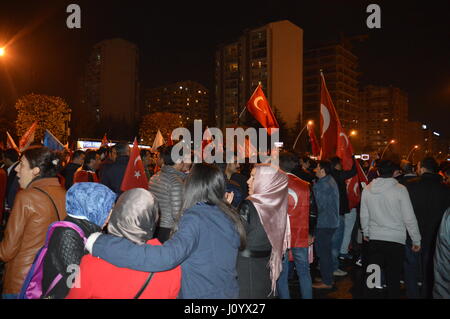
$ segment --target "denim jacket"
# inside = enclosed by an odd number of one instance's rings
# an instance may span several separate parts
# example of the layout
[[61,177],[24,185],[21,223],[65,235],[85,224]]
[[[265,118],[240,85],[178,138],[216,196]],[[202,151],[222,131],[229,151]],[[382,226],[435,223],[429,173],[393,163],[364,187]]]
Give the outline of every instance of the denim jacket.
[[313,189],[314,194],[316,201],[318,211],[318,215],[317,224],[316,228],[337,228],[339,220],[339,192],[338,187],[335,181],[331,175],[327,175],[327,176],[320,179],[314,184]]

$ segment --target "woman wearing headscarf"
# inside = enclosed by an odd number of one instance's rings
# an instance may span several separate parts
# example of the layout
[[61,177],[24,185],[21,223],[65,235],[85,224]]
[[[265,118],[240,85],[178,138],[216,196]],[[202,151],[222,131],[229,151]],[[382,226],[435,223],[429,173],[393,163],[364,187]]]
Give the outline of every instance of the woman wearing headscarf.
[[[54,231],[49,243],[48,250],[44,260],[43,278],[42,285],[43,293],[47,291],[57,276],[61,275],[62,277],[57,283],[44,297],[59,299],[65,298],[75,277],[82,258],[87,253],[84,248],[84,241],[77,231],[71,228],[65,227],[58,227]],[[93,233],[101,231],[108,221],[108,218],[117,197],[108,187],[98,183],[84,182],[86,183],[76,183],[66,192],[66,206],[67,216],[64,221],[70,222],[78,226],[83,231],[86,238]]]
[[282,259],[284,254],[289,246],[290,238],[290,227],[287,213],[288,203],[288,179],[285,173],[273,166],[266,164],[260,164],[253,167],[248,183],[250,196],[241,204],[240,215],[246,220],[247,244],[246,249],[239,253],[237,265],[238,277],[241,299],[266,299],[271,293],[275,293],[276,283],[282,269]]
[[119,267],[123,267],[146,272],[157,272],[169,270],[181,264],[182,280],[179,298],[195,299],[208,298],[237,298],[239,294],[236,269],[236,260],[239,248],[245,246],[245,231],[238,214],[226,201],[225,194],[225,181],[222,173],[217,167],[207,164],[195,164],[186,179],[184,197],[180,218],[172,237],[161,246],[139,245],[125,238],[108,235],[94,234],[89,237],[86,247],[93,255],[101,258]]
[[[86,254],[81,261],[79,277],[79,287],[73,286],[66,299],[131,299],[137,296],[138,292],[144,287],[140,299],[175,299],[179,293],[181,277],[181,270],[179,266],[167,271],[155,273],[149,273],[117,267],[103,260]],[[148,191],[141,188],[136,188],[123,193],[119,198],[112,212],[108,225],[108,233],[118,237],[125,238],[139,245],[145,244],[161,246],[159,239],[152,239],[157,219],[157,207],[153,195]],[[149,284],[145,285],[150,277]]]
[[65,204],[65,189],[61,187],[56,175],[62,166],[58,155],[45,147],[33,146],[26,149],[21,155],[19,164],[15,167],[21,189],[17,194],[0,246],[0,261],[6,262],[3,280],[2,298],[7,299],[17,299],[24,281],[37,253],[44,243],[48,226],[52,223],[66,217]]

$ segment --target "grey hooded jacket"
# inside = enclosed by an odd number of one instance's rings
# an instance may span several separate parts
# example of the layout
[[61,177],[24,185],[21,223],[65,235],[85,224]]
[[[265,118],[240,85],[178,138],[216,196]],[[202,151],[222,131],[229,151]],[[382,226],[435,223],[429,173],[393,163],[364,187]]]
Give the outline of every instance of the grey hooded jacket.
[[175,222],[175,220],[181,209],[183,198],[183,191],[185,174],[177,170],[172,166],[164,165],[159,172],[150,178],[149,186],[149,190],[154,196],[159,206],[160,220],[159,226],[163,228],[173,229]]
[[450,299],[450,207],[449,207],[443,217],[438,234],[435,254],[434,259],[434,275],[435,279],[433,293],[433,299]]
[[370,240],[379,240],[399,243],[404,245],[406,240],[406,232],[408,232],[414,245],[420,246],[421,242],[421,237],[416,219],[408,192],[405,186],[401,185],[395,178],[380,178],[374,180],[364,189],[362,194],[360,216],[361,226],[364,236],[369,237]]

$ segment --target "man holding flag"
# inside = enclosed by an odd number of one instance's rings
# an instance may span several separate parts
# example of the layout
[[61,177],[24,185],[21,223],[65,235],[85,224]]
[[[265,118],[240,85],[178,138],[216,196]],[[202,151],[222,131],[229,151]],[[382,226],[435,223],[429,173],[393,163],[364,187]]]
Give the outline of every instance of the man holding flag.
[[321,141],[322,146],[320,154],[320,159],[332,159],[333,167],[332,174],[338,184],[340,196],[340,226],[333,239],[333,254],[335,275],[345,275],[347,274],[338,268],[338,264],[337,255],[343,251],[345,255],[344,258],[348,256],[348,246],[356,217],[356,210],[351,211],[355,216],[349,215],[347,219],[343,216],[359,205],[361,197],[360,183],[368,184],[367,179],[360,166],[353,158],[353,150],[349,139],[341,125],[338,115],[326,86],[325,79],[321,71],[321,103],[320,107]]

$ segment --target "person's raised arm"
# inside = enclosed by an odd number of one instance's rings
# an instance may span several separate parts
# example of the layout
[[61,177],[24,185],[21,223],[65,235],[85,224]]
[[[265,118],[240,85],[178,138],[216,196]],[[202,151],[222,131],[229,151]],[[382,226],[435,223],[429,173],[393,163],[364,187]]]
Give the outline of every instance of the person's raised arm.
[[102,235],[94,242],[92,250],[92,255],[103,259],[119,267],[148,272],[157,272],[169,270],[181,264],[197,247],[200,233],[198,217],[193,214],[187,213],[180,219],[179,229],[172,238],[165,242],[163,246],[142,245],[138,245],[126,239],[117,237],[110,235]]

